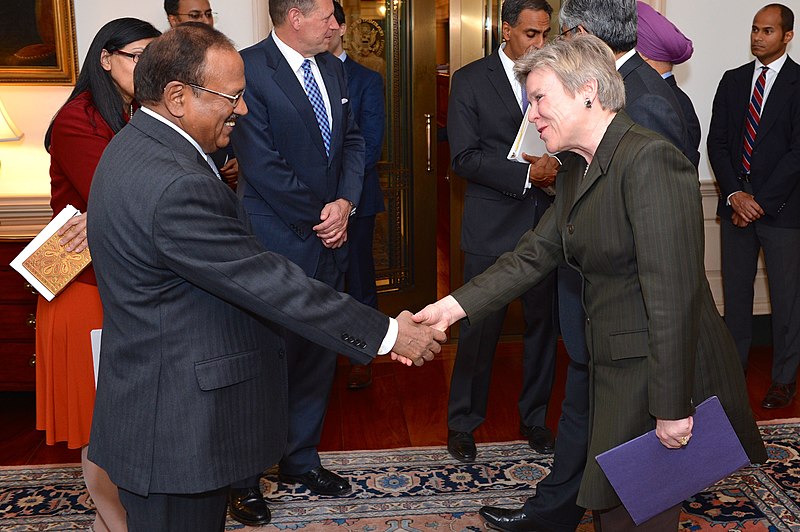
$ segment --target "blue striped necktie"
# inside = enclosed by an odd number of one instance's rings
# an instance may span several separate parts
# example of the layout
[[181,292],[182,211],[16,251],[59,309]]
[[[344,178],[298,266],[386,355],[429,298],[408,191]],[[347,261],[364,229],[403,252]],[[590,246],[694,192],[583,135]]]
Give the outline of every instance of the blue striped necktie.
[[523,116],[524,116],[527,110],[529,103],[527,96],[526,86],[524,81],[521,85],[521,99]]
[[305,59],[302,65],[304,80],[304,88],[314,111],[323,141],[326,153],[329,156],[331,135],[328,117],[322,96],[318,85],[313,75],[311,68],[311,60]]
[[762,66],[762,71],[756,81],[750,101],[746,118],[743,140],[742,167],[745,174],[750,174],[751,157],[757,134],[761,115],[768,67]]

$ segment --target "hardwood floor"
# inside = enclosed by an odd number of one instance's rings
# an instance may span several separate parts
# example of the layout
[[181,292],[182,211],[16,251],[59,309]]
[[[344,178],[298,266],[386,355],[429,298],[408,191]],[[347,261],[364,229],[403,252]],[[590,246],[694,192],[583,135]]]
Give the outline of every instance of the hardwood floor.
[[[343,359],[338,368],[319,450],[326,451],[390,448],[417,446],[445,445],[447,432],[446,419],[449,379],[456,347],[451,343],[437,359],[420,367],[406,367],[386,359],[380,359],[374,363],[372,387],[352,392],[345,387],[347,364]],[[64,444],[49,446],[44,443],[44,433],[35,429],[35,395],[31,392],[0,392],[0,465],[23,465],[79,462],[79,451],[67,449]],[[477,442],[507,441],[519,439],[519,418],[516,404],[521,385],[521,343],[515,339],[499,343],[496,356],[487,419],[474,434]],[[764,410],[759,405],[770,384],[771,347],[753,348],[748,376],[748,391],[755,416],[759,420],[800,417],[800,401],[796,400],[789,408],[778,410]],[[548,425],[555,430],[560,412],[567,355],[559,344],[557,372],[548,415]]]

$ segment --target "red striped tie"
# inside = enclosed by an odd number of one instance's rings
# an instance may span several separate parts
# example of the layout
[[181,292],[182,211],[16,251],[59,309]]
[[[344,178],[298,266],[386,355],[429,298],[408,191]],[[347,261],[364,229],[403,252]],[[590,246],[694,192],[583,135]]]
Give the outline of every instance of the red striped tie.
[[743,142],[742,163],[743,170],[745,174],[750,174],[750,169],[751,157],[759,125],[762,108],[766,78],[767,66],[762,66],[762,71],[756,81],[750,101],[748,112],[746,118]]

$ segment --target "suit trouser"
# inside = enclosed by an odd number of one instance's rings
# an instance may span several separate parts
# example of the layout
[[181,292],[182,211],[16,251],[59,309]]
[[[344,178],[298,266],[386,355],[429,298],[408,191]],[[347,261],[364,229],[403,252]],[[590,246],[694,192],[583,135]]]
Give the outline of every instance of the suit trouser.
[[[299,335],[287,331],[285,337],[288,372],[288,431],[287,446],[280,464],[281,473],[292,475],[302,474],[320,465],[320,458],[317,450],[336,368],[337,353],[307,340]],[[331,250],[326,249],[322,252],[314,278],[324,282],[341,292],[344,286],[344,275],[337,267]]]
[[588,450],[589,416],[589,375],[588,366],[589,358],[585,336],[585,316],[581,302],[582,278],[578,272],[563,264],[557,271],[558,306],[561,334],[570,359],[565,386],[565,395],[558,424],[554,458],[550,473],[538,483],[535,495],[527,499],[523,507],[524,513],[552,532],[573,532],[584,514],[584,509],[576,504],[577,496],[582,478]]
[[752,339],[752,321],[754,286],[759,251],[763,249],[767,273],[772,313],[773,353],[772,382],[790,385],[796,381],[800,357],[800,272],[800,228],[773,227],[761,222],[753,223],[744,228],[735,227],[730,220],[721,219],[722,268],[725,322],[734,338],[742,363],[746,367]]
[[[448,428],[460,432],[472,432],[485,420],[491,376],[492,364],[507,308],[506,307],[473,324],[461,322],[457,352],[451,377],[448,410]],[[529,427],[545,425],[546,412],[554,376],[557,334],[554,319],[554,290],[555,278],[552,274],[521,296],[524,317],[526,325],[523,340],[523,387],[518,403],[521,422]],[[481,273],[495,262],[496,257],[476,255],[465,253],[464,282]]]
[[[359,302],[377,309],[378,307],[377,291],[375,283],[375,271],[373,253],[373,241],[375,222],[375,215],[355,217],[350,218],[347,229],[349,250],[348,255],[348,268],[345,274],[345,280],[346,292]],[[351,365],[356,363],[351,361]]]
[[145,497],[119,488],[120,500],[127,513],[128,532],[149,532],[158,531],[181,532],[218,532],[224,530],[228,487],[213,491],[190,495],[172,494],[160,494],[152,493]]

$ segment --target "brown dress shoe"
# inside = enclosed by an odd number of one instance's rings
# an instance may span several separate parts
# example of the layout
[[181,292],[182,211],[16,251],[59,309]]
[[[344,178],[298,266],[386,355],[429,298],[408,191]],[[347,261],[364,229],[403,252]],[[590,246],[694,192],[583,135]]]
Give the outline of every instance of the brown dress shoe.
[[762,407],[766,409],[775,409],[784,408],[790,405],[796,393],[796,384],[785,384],[773,383],[767,393],[761,404]]
[[371,365],[361,365],[351,364],[347,380],[347,389],[362,389],[370,386],[372,382],[372,369]]

